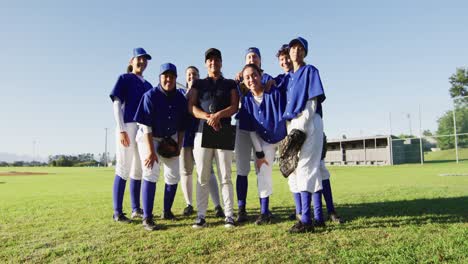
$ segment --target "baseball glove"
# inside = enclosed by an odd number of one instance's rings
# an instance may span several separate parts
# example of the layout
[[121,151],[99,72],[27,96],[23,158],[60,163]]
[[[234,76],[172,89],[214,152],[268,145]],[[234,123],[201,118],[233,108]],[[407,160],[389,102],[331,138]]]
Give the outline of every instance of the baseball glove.
[[178,143],[170,137],[166,137],[161,140],[158,145],[157,149],[157,153],[161,156],[165,158],[170,158],[178,156],[180,155]]
[[294,172],[298,164],[299,158],[299,153],[301,148],[304,143],[306,138],[306,134],[304,132],[297,129],[293,129],[280,143],[279,148],[279,164],[280,170],[283,176],[287,178],[290,174]]

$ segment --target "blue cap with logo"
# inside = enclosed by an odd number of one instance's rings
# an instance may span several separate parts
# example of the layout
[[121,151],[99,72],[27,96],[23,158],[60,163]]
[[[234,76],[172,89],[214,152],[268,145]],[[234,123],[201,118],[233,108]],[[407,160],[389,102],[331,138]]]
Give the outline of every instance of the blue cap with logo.
[[261,57],[260,50],[258,48],[254,47],[252,47],[248,48],[245,52],[245,56],[246,56],[250,53],[255,53],[260,59]]
[[307,56],[308,50],[308,44],[307,40],[301,37],[298,37],[294,39],[289,42],[289,47],[291,47],[296,44],[298,43],[301,44],[305,51],[305,56]]
[[137,57],[144,56],[148,59],[146,60],[151,60],[152,58],[143,48],[139,47],[133,49],[133,57]]
[[172,73],[176,76],[177,76],[177,69],[175,65],[171,63],[165,63],[160,66],[160,75],[161,75],[167,72],[171,72]]

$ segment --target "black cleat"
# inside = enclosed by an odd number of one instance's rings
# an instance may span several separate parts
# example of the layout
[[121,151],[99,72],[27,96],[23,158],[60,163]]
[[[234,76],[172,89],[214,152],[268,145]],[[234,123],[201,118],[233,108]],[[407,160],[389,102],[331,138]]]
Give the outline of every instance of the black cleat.
[[220,218],[224,218],[225,216],[225,215],[221,206],[222,205],[219,205],[214,208],[215,214],[216,217]]
[[196,219],[194,225],[193,223],[192,228],[197,229],[201,229],[206,227],[207,225],[205,219],[200,217],[196,217],[198,218]]
[[317,227],[325,227],[326,225],[324,221],[315,221],[314,219],[314,226]]
[[163,211],[161,217],[161,219],[166,220],[175,220],[175,215],[170,211]]
[[225,223],[224,227],[227,228],[233,228],[235,227],[235,223],[233,218],[231,217],[226,217],[225,219]]
[[245,207],[239,207],[238,215],[237,220],[238,223],[240,223],[248,221],[248,217],[247,213],[245,209]]
[[136,210],[132,212],[131,217],[133,219],[142,219],[143,217],[143,210],[140,208],[136,209]]
[[186,206],[188,207],[184,208],[183,215],[185,216],[189,216],[193,214],[194,212],[193,206],[192,205],[188,205]]
[[115,214],[113,215],[113,219],[115,222],[126,223],[131,223],[131,220],[130,219],[126,217],[124,213],[119,213],[121,214]]
[[297,221],[289,230],[289,233],[305,233],[314,232],[314,228],[313,224],[307,224],[300,222],[302,221]]
[[146,230],[151,231],[157,230],[157,227],[154,221],[152,215],[151,217],[145,218],[143,220],[143,226]]
[[270,213],[266,213],[268,214],[260,214],[256,221],[255,222],[256,225],[261,225],[270,224],[271,222],[272,214]]
[[329,217],[330,221],[333,222],[340,224],[343,224],[344,222],[344,221],[341,217],[336,214],[336,212],[334,212],[330,214]]

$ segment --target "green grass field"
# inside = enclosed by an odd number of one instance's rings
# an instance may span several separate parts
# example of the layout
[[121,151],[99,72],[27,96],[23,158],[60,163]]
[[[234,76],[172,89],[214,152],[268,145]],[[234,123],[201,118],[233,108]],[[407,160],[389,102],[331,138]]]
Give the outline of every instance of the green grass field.
[[[455,149],[447,149],[449,150],[444,150],[433,152],[425,152],[424,155],[424,160],[428,162],[435,162],[439,161],[440,162],[455,161],[456,159],[456,154]],[[459,148],[458,151],[459,158],[459,162],[467,162],[468,160],[468,148]]]
[[[439,163],[423,165],[406,165],[387,167],[331,167],[333,192],[337,210],[348,222],[342,225],[329,224],[324,228],[317,228],[315,233],[291,235],[286,232],[293,222],[287,219],[293,208],[293,201],[285,179],[276,171],[274,175],[274,193],[270,202],[276,218],[274,223],[268,226],[255,226],[253,222],[259,209],[254,174],[249,176],[248,207],[252,222],[227,231],[223,226],[223,221],[210,216],[207,220],[210,227],[197,231],[191,228],[194,218],[184,218],[180,216],[185,204],[179,187],[174,208],[179,220],[174,222],[158,220],[163,229],[153,232],[144,231],[140,223],[126,224],[113,223],[111,194],[113,179],[113,168],[0,168],[0,171],[48,171],[51,175],[21,176],[0,176],[0,262],[28,263],[125,262],[142,263],[205,262],[246,263],[251,262],[274,263],[290,262],[299,263],[447,263],[468,263],[468,176],[439,176],[439,174],[468,174],[468,163]],[[162,183],[158,183],[154,212],[159,216],[162,209]],[[129,213],[130,203],[127,192],[123,210]]]

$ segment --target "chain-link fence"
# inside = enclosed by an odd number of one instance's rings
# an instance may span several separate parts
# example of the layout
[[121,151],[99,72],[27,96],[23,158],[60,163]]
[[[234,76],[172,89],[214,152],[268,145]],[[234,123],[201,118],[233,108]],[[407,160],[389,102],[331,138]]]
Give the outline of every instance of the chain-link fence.
[[[331,165],[391,165],[412,163],[416,163],[461,162],[468,162],[468,96],[457,98],[453,100],[453,108],[445,113],[438,121],[438,129],[433,132],[423,129],[420,121],[419,132],[413,133],[411,129],[411,122],[409,113],[407,117],[409,121],[410,132],[409,135],[389,135],[371,136],[330,140],[327,144],[327,153],[325,161]],[[421,120],[421,109],[419,115],[419,120]],[[391,130],[391,118],[390,120],[390,132]],[[416,137],[414,134],[420,134]]]

